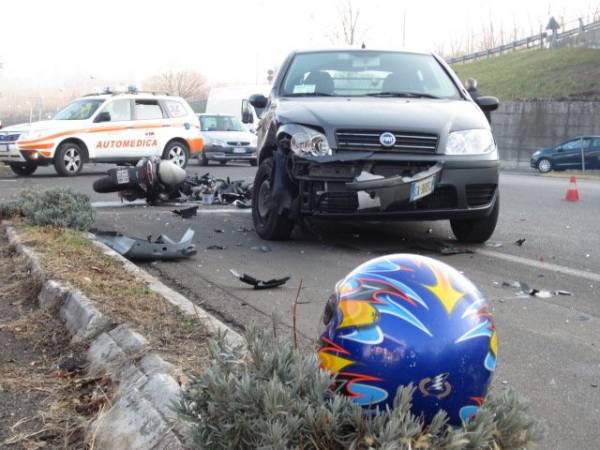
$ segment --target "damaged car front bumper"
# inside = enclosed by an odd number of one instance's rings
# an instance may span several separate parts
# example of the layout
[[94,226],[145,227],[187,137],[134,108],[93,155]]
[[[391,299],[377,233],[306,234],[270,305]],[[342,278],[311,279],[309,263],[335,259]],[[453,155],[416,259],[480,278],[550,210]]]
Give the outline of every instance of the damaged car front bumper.
[[498,160],[459,160],[430,158],[426,159],[380,159],[346,160],[334,158],[324,161],[293,157],[291,169],[298,184],[298,209],[301,214],[331,218],[351,218],[373,220],[388,219],[433,220],[469,218],[489,215],[497,199],[498,173]]

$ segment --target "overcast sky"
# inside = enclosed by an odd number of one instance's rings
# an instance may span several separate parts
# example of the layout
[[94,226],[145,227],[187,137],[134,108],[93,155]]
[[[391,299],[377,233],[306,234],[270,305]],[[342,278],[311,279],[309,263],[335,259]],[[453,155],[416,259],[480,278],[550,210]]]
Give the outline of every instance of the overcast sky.
[[[59,87],[92,79],[112,79],[124,84],[138,83],[147,76],[168,69],[190,68],[201,71],[213,82],[263,82],[266,70],[277,65],[290,49],[332,46],[330,36],[340,2],[335,0],[193,0],[142,1],[124,0],[1,0],[0,5],[0,63],[0,90],[15,87]],[[594,10],[600,0],[461,0],[447,1],[354,0],[353,4],[361,10],[361,26],[367,29],[365,39],[368,47],[401,48],[403,15],[406,10],[406,46],[436,50],[440,43],[471,31],[478,32],[491,21],[508,31],[517,26],[525,31],[539,31],[540,20],[545,25],[550,14],[570,20]]]

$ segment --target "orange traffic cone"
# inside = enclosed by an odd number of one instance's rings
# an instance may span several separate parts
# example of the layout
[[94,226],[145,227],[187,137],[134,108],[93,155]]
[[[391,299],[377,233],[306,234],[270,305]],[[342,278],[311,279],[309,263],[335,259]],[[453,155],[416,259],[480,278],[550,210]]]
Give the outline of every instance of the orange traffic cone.
[[565,199],[566,201],[577,202],[579,201],[579,196],[576,184],[576,179],[575,175],[570,177],[569,187],[566,194]]

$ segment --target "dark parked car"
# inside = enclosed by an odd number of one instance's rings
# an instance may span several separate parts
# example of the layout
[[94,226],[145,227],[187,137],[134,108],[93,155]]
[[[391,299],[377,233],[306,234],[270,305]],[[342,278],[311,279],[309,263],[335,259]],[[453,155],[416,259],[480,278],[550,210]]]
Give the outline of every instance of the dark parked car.
[[[250,104],[258,110],[264,109],[258,129],[258,151],[259,167],[254,182],[253,219],[257,233],[264,239],[286,239],[300,219],[314,217],[348,220],[362,219],[372,221],[388,219],[450,220],[454,234],[462,242],[483,242],[491,236],[496,225],[499,209],[498,186],[498,152],[489,124],[482,110],[492,111],[498,107],[498,99],[481,96],[475,104],[450,67],[434,54],[367,50],[329,50],[320,51],[294,52],[283,62],[268,99],[260,94],[250,97]],[[242,111],[244,120],[251,118],[247,111]]]
[[539,170],[540,173],[546,173],[552,170],[558,170],[574,169],[579,170],[583,168],[582,151],[586,169],[600,169],[600,136],[583,136],[570,139],[554,147],[540,149],[533,153],[530,162],[531,167]]

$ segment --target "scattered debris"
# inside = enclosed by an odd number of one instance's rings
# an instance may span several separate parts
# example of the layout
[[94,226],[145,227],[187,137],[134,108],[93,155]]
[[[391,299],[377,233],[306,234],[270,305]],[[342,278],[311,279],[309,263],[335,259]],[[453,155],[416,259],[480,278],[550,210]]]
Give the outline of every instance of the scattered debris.
[[144,239],[127,236],[115,231],[106,231],[92,230],[97,239],[128,259],[137,260],[168,260],[189,257],[195,254],[196,250],[195,246],[192,242],[194,235],[194,231],[189,228],[184,234],[179,242],[174,241],[165,235],[160,235],[153,243],[151,235]]
[[503,287],[509,287],[514,288],[519,290],[516,295],[521,296],[532,296],[540,298],[549,298],[555,296],[570,296],[574,295],[569,291],[563,290],[557,290],[551,291],[532,288],[525,282],[513,281],[509,282],[503,281],[501,285]]
[[504,245],[500,242],[493,242],[489,241],[485,243],[485,246],[492,248],[499,248],[503,246]]
[[413,247],[423,250],[435,252],[444,255],[469,254],[475,253],[473,251],[465,247],[459,247],[448,244],[442,241],[436,240],[425,240],[423,241],[418,241],[414,242]]
[[522,238],[515,241],[515,244],[520,247],[520,246],[524,245],[523,244],[526,240],[526,238]]
[[224,230],[222,229],[214,229],[214,232],[217,233],[224,233]]
[[219,245],[211,245],[206,247],[207,250],[225,250],[226,248],[225,246]]
[[244,233],[249,232],[253,232],[254,230],[253,228],[249,228],[244,226],[240,226],[236,231]]
[[556,290],[555,292],[554,290],[554,295],[559,296],[570,296],[574,295],[570,292],[565,290]]
[[172,210],[173,213],[180,216],[184,219],[190,218],[197,215],[198,206],[194,206],[194,207],[185,208],[185,209],[176,210]]
[[233,201],[233,204],[237,207],[241,209],[248,209],[252,207],[250,202],[249,201],[239,200],[240,199]]
[[267,280],[268,281],[259,280],[249,275],[245,274],[241,275],[233,269],[230,269],[230,271],[233,275],[235,277],[241,281],[254,287],[254,289],[266,289],[275,288],[283,285],[292,277],[288,276],[283,278]]
[[202,201],[203,204],[228,204],[235,203],[240,208],[249,208],[252,195],[252,184],[242,180],[230,180],[229,177],[225,179],[215,179],[209,172],[201,176],[197,175],[185,177],[183,183],[178,186],[178,190],[177,197],[181,200],[195,200]]
[[261,245],[259,246],[255,246],[251,247],[252,250],[259,251],[263,253],[267,253],[272,251],[272,250],[269,246],[265,245]]

